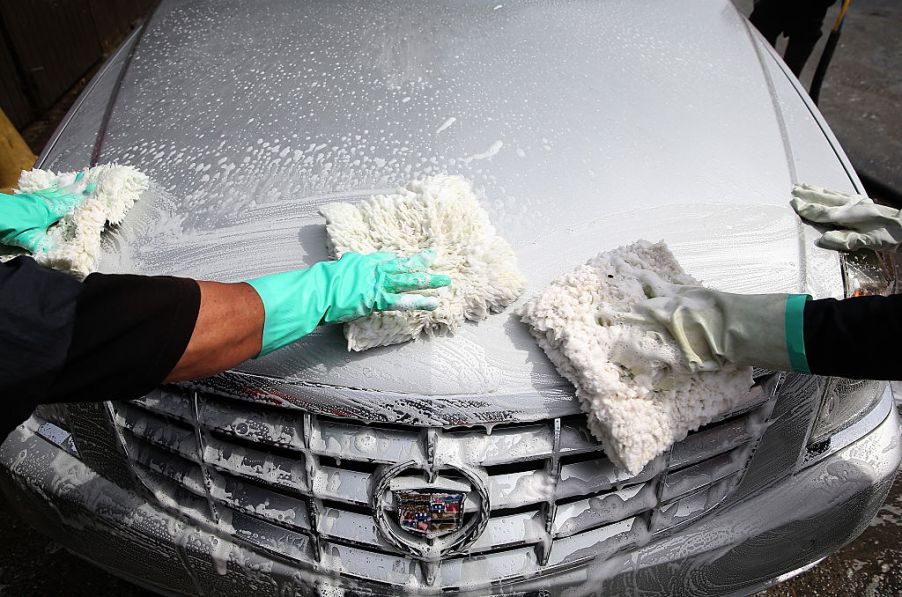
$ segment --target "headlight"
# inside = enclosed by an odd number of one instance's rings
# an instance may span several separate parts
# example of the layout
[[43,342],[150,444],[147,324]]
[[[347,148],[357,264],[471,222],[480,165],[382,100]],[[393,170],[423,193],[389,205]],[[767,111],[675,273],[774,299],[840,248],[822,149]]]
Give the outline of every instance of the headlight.
[[[842,378],[831,378],[827,384],[817,416],[809,437],[809,446],[815,446],[859,420],[872,409],[879,400],[885,390],[886,382],[867,380],[853,380]],[[843,254],[842,259],[845,294],[848,298],[872,295],[888,295],[896,292],[898,283],[896,266],[893,254],[881,254],[870,251],[859,251],[854,253]]]
[[867,380],[853,380],[842,378],[831,378],[828,382],[820,408],[809,438],[809,445],[816,445],[862,418],[878,402],[886,387],[886,382]]
[[844,281],[845,297],[854,297],[874,295],[884,295],[896,294],[899,289],[898,270],[895,262],[896,258],[895,254],[885,254],[865,250],[852,253],[844,253],[841,258]]

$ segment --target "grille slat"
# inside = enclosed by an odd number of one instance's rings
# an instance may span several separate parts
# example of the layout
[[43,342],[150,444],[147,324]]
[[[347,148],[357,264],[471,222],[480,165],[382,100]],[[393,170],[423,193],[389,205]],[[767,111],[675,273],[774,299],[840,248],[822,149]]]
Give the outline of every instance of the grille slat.
[[602,450],[602,444],[594,438],[583,422],[578,423],[572,420],[562,421],[561,428],[561,454],[567,455],[586,452],[598,451]]
[[362,505],[369,505],[372,478],[372,474],[352,471],[326,466],[319,466],[313,480],[313,494],[323,499],[345,502]]
[[298,498],[284,495],[243,483],[234,477],[210,471],[210,494],[213,499],[246,514],[264,519],[271,523],[299,530],[310,530],[309,516],[306,501]]
[[621,521],[654,507],[657,503],[655,483],[649,482],[644,484],[634,486],[558,506],[557,513],[553,526],[553,530],[555,538],[568,536],[594,528]]
[[116,423],[121,427],[129,431],[135,437],[141,438],[154,445],[179,455],[187,459],[196,460],[198,451],[195,433],[193,429],[174,424],[160,417],[129,406],[121,406],[117,409]]
[[391,464],[409,461],[426,464],[426,455],[420,441],[419,433],[415,431],[408,432],[364,426],[332,421],[320,421],[313,429],[309,448],[316,453],[334,458],[339,461],[346,459],[368,462]]
[[189,490],[201,496],[204,496],[204,483],[200,466],[193,462],[182,458],[174,458],[171,453],[156,447],[152,443],[143,442],[129,432],[124,432],[123,438],[126,449],[133,461],[155,472],[184,486]]
[[649,536],[646,523],[641,517],[634,517],[582,533],[554,540],[548,565],[557,565],[575,562],[599,556],[607,557],[628,546],[633,546],[645,543]]
[[691,435],[673,447],[670,462],[671,468],[677,468],[689,465],[707,459],[737,446],[748,441],[753,437],[754,431],[753,426],[747,417],[742,417],[725,422],[713,428],[707,429]]
[[741,447],[719,455],[707,461],[673,472],[668,472],[664,480],[661,499],[665,501],[671,500],[678,496],[688,494],[728,476],[736,473],[744,467],[745,463],[744,453],[745,449]]
[[319,514],[317,529],[320,535],[328,539],[341,540],[350,543],[375,546],[382,551],[397,552],[396,548],[385,540],[377,528],[373,517],[369,514],[365,514],[329,507],[322,510]]
[[133,405],[156,414],[175,419],[188,424],[193,422],[191,402],[190,398],[183,393],[166,388],[158,388],[141,398],[131,401]]
[[[393,585],[437,584],[447,591],[469,579],[508,580],[596,557],[607,557],[702,516],[721,503],[740,480],[774,403],[757,395],[752,404],[693,433],[632,478],[615,468],[579,417],[506,425],[494,428],[440,429],[357,423],[249,401],[163,388],[133,403],[113,405],[121,440],[139,478],[162,505],[265,552],[336,573]],[[463,552],[452,552],[439,560],[421,560],[384,536],[375,519],[374,503],[397,525],[400,511],[391,490],[377,502],[372,495],[382,475],[397,466],[406,471],[391,482],[402,488],[429,485],[471,488],[461,505],[465,521],[486,513],[485,527]],[[482,498],[460,470],[466,470],[486,488]]]
[[519,547],[514,549],[482,555],[474,558],[456,558],[443,561],[440,571],[440,582],[443,587],[455,587],[475,578],[510,579],[532,575],[540,568],[535,549]]
[[[398,585],[409,584],[411,577],[421,584],[424,580],[417,562],[401,555],[386,554],[354,546],[346,545],[328,541],[324,541],[322,551],[323,565],[334,572],[361,578],[365,578]],[[374,571],[378,578],[374,578]]]
[[188,489],[177,482],[140,465],[136,464],[133,468],[144,484],[162,505],[178,512],[184,516],[202,524],[210,524],[210,514],[209,503],[206,498]]
[[302,456],[293,459],[259,450],[230,444],[212,436],[208,436],[204,451],[204,459],[208,464],[217,469],[250,479],[296,491],[300,493],[310,493]]
[[222,514],[221,528],[233,536],[258,547],[280,558],[289,558],[303,563],[312,564],[318,563],[314,547],[314,541],[308,534],[297,532],[233,510],[226,510]]
[[581,462],[566,464],[562,466],[556,494],[559,499],[590,494],[620,486],[644,482],[663,472],[665,468],[665,459],[662,455],[651,462],[636,477],[630,477],[628,473],[618,470],[609,459],[603,457]]
[[289,449],[301,450],[304,444],[303,433],[303,422],[302,417],[275,413],[270,409],[241,409],[226,401],[215,402],[201,397],[199,401],[198,419],[205,428],[226,436],[230,436],[257,444],[274,446]]
[[529,545],[541,542],[546,536],[544,529],[544,522],[539,512],[525,512],[506,516],[492,517],[482,535],[468,549],[468,553],[477,553],[490,550],[495,550],[500,547]]
[[484,467],[496,466],[510,463],[547,458],[552,455],[554,440],[553,430],[547,425],[528,425],[495,429],[490,435],[483,430],[473,430],[445,433],[438,437],[435,460],[442,462],[478,462]]
[[651,527],[653,532],[657,533],[665,531],[698,518],[709,511],[717,505],[725,498],[731,487],[738,483],[741,473],[736,474],[690,495],[661,506],[653,514]]
[[543,470],[538,470],[496,475],[489,478],[488,488],[491,499],[492,509],[507,509],[545,502],[553,493],[553,487],[548,473]]

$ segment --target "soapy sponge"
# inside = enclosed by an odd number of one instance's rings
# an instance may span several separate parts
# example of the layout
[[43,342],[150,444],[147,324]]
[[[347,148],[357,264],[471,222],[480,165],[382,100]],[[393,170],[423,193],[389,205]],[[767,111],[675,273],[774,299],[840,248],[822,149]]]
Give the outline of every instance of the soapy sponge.
[[[123,220],[127,212],[149,185],[148,177],[131,166],[107,165],[98,165],[85,170],[85,180],[89,183],[96,183],[96,187],[82,203],[49,229],[44,245],[49,248],[32,256],[43,265],[69,273],[82,279],[95,270],[100,258],[101,235],[107,224],[117,225]],[[21,172],[18,187],[21,192],[30,192],[55,186],[63,186],[72,181],[76,173],[57,173],[48,170],[35,169]]]
[[330,251],[336,259],[346,252],[371,253],[379,251],[390,251],[402,256],[409,256],[422,249],[437,248],[437,258],[430,267],[431,272],[449,275],[453,281],[450,287],[421,292],[439,297],[440,305],[435,311],[381,312],[346,324],[344,330],[349,350],[360,351],[374,347],[400,343],[426,335],[453,333],[464,320],[478,321],[507,307],[521,295],[526,283],[518,269],[515,255],[508,243],[496,234],[486,212],[479,204],[468,182],[461,177],[441,175],[414,181],[392,194],[373,196],[359,203],[336,202],[322,206],[319,211],[325,218]]
[[669,283],[697,285],[697,281],[685,273],[665,244],[641,242],[601,254],[555,280],[543,292],[520,307],[517,313],[561,374],[574,384],[592,434],[602,442],[606,453],[615,465],[633,475],[689,432],[709,422],[716,416],[734,410],[747,396],[752,383],[751,368],[728,365],[718,372],[693,373],[683,366],[681,352],[665,330],[657,331],[626,324],[606,325],[596,317],[599,308],[628,311],[630,306],[647,298],[637,274],[650,270]]

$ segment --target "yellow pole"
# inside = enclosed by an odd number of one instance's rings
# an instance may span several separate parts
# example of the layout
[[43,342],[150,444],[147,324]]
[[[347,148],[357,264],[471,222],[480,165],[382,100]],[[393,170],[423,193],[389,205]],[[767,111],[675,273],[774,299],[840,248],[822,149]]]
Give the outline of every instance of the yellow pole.
[[19,133],[0,108],[0,192],[7,193],[17,186],[19,176],[22,170],[31,169],[36,161],[36,156],[32,152]]

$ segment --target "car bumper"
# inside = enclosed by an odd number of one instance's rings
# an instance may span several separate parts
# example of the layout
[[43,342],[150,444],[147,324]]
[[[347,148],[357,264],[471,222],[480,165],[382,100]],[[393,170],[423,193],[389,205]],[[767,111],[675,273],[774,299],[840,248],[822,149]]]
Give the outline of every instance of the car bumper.
[[[823,557],[862,532],[885,499],[902,458],[899,417],[888,389],[874,411],[855,425],[860,438],[743,500],[718,509],[698,522],[637,550],[563,571],[495,588],[498,594],[534,593],[543,595],[622,594],[669,595],[690,591],[694,594],[750,594],[777,578]],[[395,591],[300,568],[230,542],[174,517],[142,497],[107,481],[77,458],[37,435],[32,421],[14,431],[0,449],[0,484],[9,501],[28,521],[69,550],[127,579],[163,594],[236,595],[331,594],[338,586],[362,594],[399,594]]]

